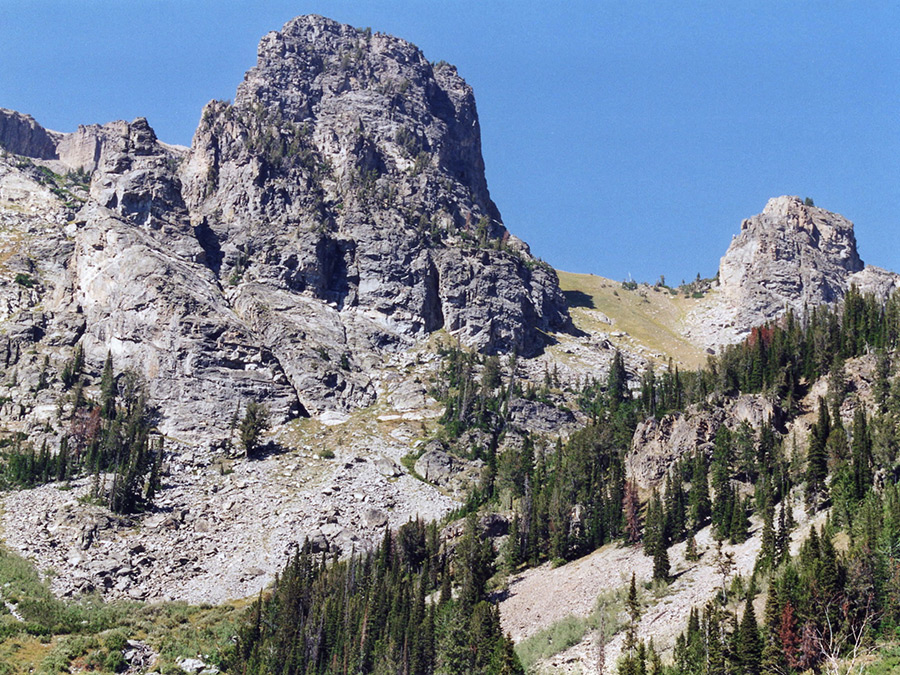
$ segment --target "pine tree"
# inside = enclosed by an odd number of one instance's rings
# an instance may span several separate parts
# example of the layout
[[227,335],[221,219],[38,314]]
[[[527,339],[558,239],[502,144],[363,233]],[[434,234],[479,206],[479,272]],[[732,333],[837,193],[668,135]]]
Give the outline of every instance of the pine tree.
[[653,556],[653,579],[669,582],[670,577],[670,561],[668,555],[668,547],[664,544],[657,546]]
[[867,426],[867,419],[865,406],[861,405],[855,410],[851,448],[853,481],[856,499],[861,501],[872,485],[872,447],[871,438]]
[[786,499],[783,499],[780,505],[777,528],[775,535],[774,558],[774,565],[777,566],[788,556],[790,540],[790,529],[787,523],[786,512]]
[[818,421],[814,424],[811,430],[807,455],[807,465],[806,474],[808,501],[813,508],[817,505],[817,500],[825,491],[825,480],[828,474],[827,467],[827,454],[826,445],[831,429],[830,417],[824,400],[820,396],[818,400],[819,410]]
[[633,481],[626,481],[623,502],[623,508],[625,520],[626,534],[629,543],[634,544],[640,541],[641,537],[640,508],[640,504],[637,486]]
[[517,568],[522,562],[521,557],[520,523],[518,513],[516,513],[510,526],[507,540],[504,545],[504,564],[507,570],[511,572]]
[[245,413],[239,427],[239,432],[241,444],[245,452],[246,456],[250,457],[256,451],[260,437],[269,427],[268,412],[265,406],[255,401],[250,401],[247,405]]
[[666,519],[658,492],[654,488],[648,505],[644,539],[644,547],[645,553],[653,558],[653,579],[668,581],[670,574],[668,552],[669,540],[666,525]]
[[705,611],[704,622],[706,637],[707,666],[706,673],[710,675],[726,675],[727,643],[727,635],[724,629],[724,620],[721,609],[714,603],[709,603]]
[[481,539],[476,515],[472,513],[467,516],[464,535],[457,547],[456,558],[457,564],[456,568],[460,584],[459,602],[463,607],[470,608],[474,606],[484,594],[486,582],[494,573],[493,565],[494,553],[490,539]]
[[82,344],[80,342],[75,345],[72,359],[66,362],[61,373],[61,378],[65,389],[69,389],[74,384],[81,382],[81,377],[84,365],[84,353]]
[[68,445],[68,436],[63,435],[61,439],[56,461],[56,480],[61,481],[66,480],[70,474],[70,469]]
[[712,522],[714,526],[714,536],[718,539],[723,539],[728,537],[731,530],[732,520],[734,515],[735,497],[735,492],[729,482],[721,486],[715,494],[712,511]]
[[750,482],[756,478],[757,474],[757,453],[755,433],[749,423],[745,420],[741,424],[735,436],[736,444],[738,449],[737,458],[739,467],[745,481]]
[[625,640],[625,647],[629,657],[633,656],[637,645],[637,628],[641,614],[641,608],[636,586],[636,577],[633,571],[630,583],[626,606],[628,612],[629,622],[627,629]]
[[689,498],[691,529],[695,532],[699,531],[708,522],[711,511],[707,467],[705,458],[700,451],[696,450],[693,458],[692,467],[691,488]]
[[102,372],[100,385],[101,397],[101,416],[105,419],[110,420],[114,418],[116,414],[116,391],[112,357],[110,352],[108,351]]
[[774,506],[770,504],[766,506],[763,515],[763,526],[761,538],[762,540],[755,567],[757,571],[764,572],[770,570],[774,565],[776,554],[776,535],[774,525]]
[[732,442],[731,434],[726,426],[723,425],[717,430],[714,442],[713,455],[711,469],[712,476],[711,480],[712,488],[717,494],[730,483],[731,469],[733,459]]
[[698,561],[700,558],[697,548],[695,536],[691,532],[686,542],[685,559],[689,561]]
[[774,673],[783,672],[786,667],[785,657],[781,647],[781,642],[779,633],[781,625],[781,607],[779,603],[776,585],[773,582],[770,586],[765,607],[765,636],[761,659],[761,671],[767,673]]
[[665,496],[665,523],[667,535],[670,542],[682,541],[686,533],[686,508],[680,470],[677,466],[674,472],[670,472],[667,476]]
[[756,675],[760,673],[762,654],[762,641],[757,624],[751,597],[748,595],[745,605],[744,612],[740,625],[738,644],[738,655],[741,666],[741,672],[747,675]]
[[610,410],[615,411],[621,403],[626,400],[627,386],[627,374],[625,369],[623,357],[617,349],[614,354],[607,381],[607,394]]
[[729,533],[731,543],[736,544],[743,543],[747,538],[749,534],[749,520],[747,514],[749,505],[747,501],[742,503],[739,497],[735,494],[733,498],[733,503],[732,516]]
[[648,675],[663,675],[664,670],[661,658],[654,645],[652,636],[651,636],[647,649],[647,671]]

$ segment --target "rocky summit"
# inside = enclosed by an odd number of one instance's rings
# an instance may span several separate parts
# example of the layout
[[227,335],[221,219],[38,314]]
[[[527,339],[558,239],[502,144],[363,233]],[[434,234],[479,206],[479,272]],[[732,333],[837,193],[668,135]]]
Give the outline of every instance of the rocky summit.
[[[88,369],[98,373],[108,350],[119,368],[138,371],[146,379],[165,434],[190,442],[219,443],[230,417],[249,400],[264,402],[278,422],[300,415],[350,411],[377,400],[373,380],[385,353],[404,349],[439,329],[482,353],[511,352],[527,355],[540,351],[545,331],[563,328],[570,322],[555,273],[506,230],[485,183],[478,119],[472,90],[450,65],[429,63],[416,46],[394,37],[348,27],[318,16],[304,16],[261,39],[258,62],[239,87],[233,104],[213,101],[205,107],[191,149],[162,144],[145,119],[81,127],[71,135],[47,131],[28,116],[0,110],[0,139],[7,153],[0,162],[0,196],[7,225],[8,272],[2,287],[8,368],[17,368],[20,380],[36,379],[41,368],[60,370],[77,342],[83,347]],[[52,405],[49,400],[16,412],[22,430],[45,425]]]
[[720,262],[718,273],[719,291],[688,317],[687,335],[709,347],[744,339],[751,329],[779,316],[789,309],[801,316],[808,307],[838,302],[852,285],[885,299],[900,283],[900,277],[892,272],[864,264],[858,253],[852,222],[840,215],[815,206],[795,196],[782,196],[769,200],[762,213],[745,220]]

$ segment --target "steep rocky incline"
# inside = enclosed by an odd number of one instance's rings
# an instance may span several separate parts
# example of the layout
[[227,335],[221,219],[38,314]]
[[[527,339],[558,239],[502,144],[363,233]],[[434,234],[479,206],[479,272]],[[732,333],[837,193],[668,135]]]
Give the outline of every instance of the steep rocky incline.
[[[228,304],[192,230],[175,173],[179,154],[158,142],[145,119],[84,128],[59,142],[60,161],[74,148],[92,146],[93,175],[89,189],[65,182],[60,176],[17,157],[5,158],[0,176],[2,209],[9,227],[4,248],[10,273],[4,280],[6,326],[6,374],[18,384],[15,410],[4,409],[0,415],[38,442],[48,427],[62,425],[60,383],[54,376],[71,357],[75,343],[83,345],[89,371],[98,372],[108,350],[112,353],[118,371],[131,369],[144,375],[152,402],[161,410],[160,430],[193,441],[212,441],[223,434],[222,421],[247,399],[265,400],[277,417],[286,418],[302,411],[294,390],[280,366]],[[81,169],[85,154],[78,150],[73,155]],[[35,386],[43,370],[48,387]]]
[[[233,105],[217,102],[207,105],[184,172],[187,199],[197,226],[203,228],[221,278],[259,282],[279,291],[279,301],[301,312],[308,299],[325,300],[341,314],[340,326],[347,330],[348,348],[393,342],[444,328],[460,335],[464,342],[486,352],[514,349],[523,354],[535,353],[541,343],[539,331],[562,327],[568,320],[554,272],[530,256],[526,245],[508,234],[488,193],[480,147],[480,133],[472,90],[449,64],[430,64],[415,46],[391,36],[370,33],[314,16],[297,18],[260,41],[258,65],[246,74]],[[252,325],[269,319],[255,316],[262,301],[251,285],[237,284],[237,302]],[[272,338],[299,330],[287,311],[281,311]],[[292,362],[308,357],[300,352],[291,354]]]
[[865,292],[873,292],[885,297],[900,285],[900,275],[864,264],[858,253],[852,223],[842,216],[805,203],[797,197],[783,196],[769,200],[762,213],[743,221],[740,233],[736,235],[720,263],[718,275],[719,289],[686,319],[686,334],[695,341],[709,347],[739,341],[754,327],[779,316],[789,309],[799,314],[807,307],[839,301],[853,283]]
[[0,298],[6,323],[4,368],[15,381],[37,382],[43,368],[50,388],[23,388],[20,405],[0,411],[0,417],[20,431],[49,433],[60,392],[55,378],[77,343],[83,345],[89,374],[97,374],[109,350],[119,370],[132,369],[145,376],[164,433],[190,443],[218,444],[227,432],[228,419],[250,399],[265,402],[278,422],[308,413],[354,410],[376,401],[374,381],[387,353],[403,349],[440,328],[480,351],[534,354],[542,348],[544,331],[567,327],[569,319],[555,273],[506,230],[487,191],[473,94],[451,65],[429,63],[414,45],[312,16],[295,19],[261,40],[258,62],[239,87],[234,105],[213,101],[205,109],[191,149],[162,144],[144,119],[81,127],[70,135],[45,130],[28,116],[0,109],[0,211],[6,225]]

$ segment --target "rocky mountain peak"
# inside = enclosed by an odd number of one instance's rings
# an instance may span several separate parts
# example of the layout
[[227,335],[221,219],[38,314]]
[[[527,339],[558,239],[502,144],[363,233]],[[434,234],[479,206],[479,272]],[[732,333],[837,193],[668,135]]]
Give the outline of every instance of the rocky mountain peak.
[[211,232],[221,250],[221,275],[265,279],[294,297],[313,297],[334,304],[344,319],[362,313],[371,327],[366,341],[389,342],[396,338],[371,337],[377,331],[414,338],[444,327],[470,346],[489,352],[512,349],[531,354],[541,346],[540,331],[565,326],[569,317],[553,271],[533,258],[525,245],[507,232],[487,191],[473,91],[450,66],[429,63],[415,46],[398,38],[349,27],[318,16],[303,16],[261,39],[257,65],[246,74],[232,105],[215,101],[206,107],[183,173],[186,200],[196,221]]
[[61,134],[46,130],[29,115],[6,109],[0,107],[0,147],[6,151],[15,154],[40,159],[51,160],[57,158],[56,144]]
[[762,213],[742,222],[740,234],[734,238],[719,266],[719,280],[723,294],[747,311],[757,314],[764,320],[787,305],[795,309],[836,300],[843,296],[848,276],[863,269],[864,265],[858,254],[852,222],[840,215],[806,204],[797,197],[783,196],[769,200]]
[[809,306],[838,302],[853,283],[865,292],[874,292],[884,297],[897,286],[897,275],[864,264],[859,255],[852,222],[843,216],[815,206],[795,196],[782,196],[769,200],[762,213],[745,220],[720,262],[718,275],[720,292],[688,318],[688,335],[710,347],[742,339],[752,328],[779,316],[789,309],[801,314]]
[[456,184],[449,186],[461,204],[443,204],[457,227],[486,215],[500,237],[499,213],[489,196],[484,175],[479,126],[473,92],[452,66],[444,63],[432,65],[415,45],[390,35],[355,28],[318,16],[301,16],[287,23],[281,32],[271,32],[260,41],[258,63],[246,75],[235,96],[235,106],[253,111],[259,106],[296,124],[307,124],[318,145],[340,177],[351,177],[354,171],[384,171],[392,169],[425,174],[428,168],[437,167]]

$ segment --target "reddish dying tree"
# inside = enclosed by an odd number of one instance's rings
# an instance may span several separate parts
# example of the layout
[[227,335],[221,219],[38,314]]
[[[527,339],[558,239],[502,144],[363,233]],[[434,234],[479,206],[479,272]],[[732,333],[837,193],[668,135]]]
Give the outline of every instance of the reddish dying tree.
[[626,524],[626,532],[627,538],[630,543],[635,544],[639,542],[641,538],[640,503],[637,487],[634,481],[627,481],[625,487],[623,501],[623,506]]
[[788,663],[792,668],[796,668],[800,666],[799,658],[799,639],[793,605],[789,600],[784,606],[781,615],[779,634],[783,652],[784,653]]

